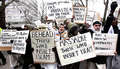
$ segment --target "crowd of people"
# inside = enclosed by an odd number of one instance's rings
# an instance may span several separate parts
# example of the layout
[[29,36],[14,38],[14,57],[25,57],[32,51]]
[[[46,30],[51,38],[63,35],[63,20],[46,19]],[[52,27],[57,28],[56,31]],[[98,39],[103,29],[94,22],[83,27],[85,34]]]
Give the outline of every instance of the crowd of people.
[[[73,64],[62,66],[61,66],[58,56],[58,52],[57,54],[56,48],[53,48],[53,52],[55,53],[56,59],[56,63],[54,64],[34,64],[33,59],[32,52],[34,51],[32,47],[31,46],[31,42],[30,35],[29,35],[27,40],[26,41],[27,45],[26,46],[26,53],[24,55],[20,55],[20,57],[16,60],[18,64],[16,66],[15,65],[13,69],[19,69],[16,67],[22,66],[22,69],[28,69],[32,66],[36,67],[34,68],[37,69],[120,69],[119,67],[120,65],[120,49],[119,51],[120,47],[119,45],[120,37],[120,31],[117,25],[118,25],[117,19],[118,18],[114,17],[114,12],[118,5],[117,6],[117,2],[112,2],[111,6],[111,10],[109,16],[107,17],[105,25],[103,26],[101,21],[97,21],[93,22],[92,27],[91,29],[89,24],[88,26],[88,23],[81,24],[77,24],[72,22],[73,21],[72,19],[68,19],[64,20],[64,22],[59,25],[54,21],[49,22],[47,23],[48,25],[48,27],[42,28],[38,28],[40,29],[44,29],[51,30],[55,32],[55,42],[59,42],[61,40],[69,40],[69,38],[75,36],[79,34],[83,34],[87,32],[90,32],[92,36],[93,33],[106,33],[110,34],[113,33],[118,34],[117,48],[116,49],[115,56],[97,56],[94,58],[93,58],[79,62]],[[2,53],[1,51],[0,54],[0,59],[2,59],[2,65],[5,65],[6,63],[6,59]],[[30,30],[31,32],[31,28],[28,27],[30,26],[25,25],[24,28],[25,29],[16,29],[19,30]],[[17,55],[15,54],[14,54],[9,51],[6,52],[11,55]],[[32,30],[37,30],[33,28],[32,28]],[[51,22],[52,22],[53,25],[51,25]]]

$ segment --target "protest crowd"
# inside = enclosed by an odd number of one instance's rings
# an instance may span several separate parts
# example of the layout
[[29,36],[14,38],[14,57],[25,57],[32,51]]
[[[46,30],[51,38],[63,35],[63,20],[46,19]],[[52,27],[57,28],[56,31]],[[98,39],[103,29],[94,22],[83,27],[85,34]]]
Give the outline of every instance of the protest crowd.
[[[118,19],[119,18],[114,16],[114,13],[118,5],[116,1],[115,1],[111,3],[110,8],[111,8],[110,12],[105,21],[105,25],[103,25],[102,21],[98,20],[93,21],[93,22],[90,26],[90,24],[86,22],[86,17],[82,16],[79,16],[78,12],[79,13],[80,11],[81,15],[85,15],[81,13],[85,13],[86,9],[82,7],[75,7],[73,11],[77,13],[71,18],[62,19],[61,23],[58,23],[57,19],[59,18],[64,18],[64,16],[62,17],[57,17],[57,13],[55,17],[56,19],[52,19],[52,14],[56,11],[57,12],[61,11],[66,12],[69,10],[65,8],[60,10],[53,9],[51,5],[53,3],[48,3],[48,5],[51,6],[47,8],[53,12],[48,15],[50,16],[46,16],[46,23],[41,23],[41,26],[37,27],[36,28],[29,25],[24,25],[24,27],[22,28],[9,27],[5,29],[0,28],[0,46],[0,57],[1,61],[0,66],[8,65],[7,64],[7,59],[5,54],[8,54],[11,67],[11,68],[8,69],[120,69],[120,31],[119,26]],[[67,18],[67,14],[71,14],[71,12],[67,13],[63,13]],[[118,15],[119,16],[120,15],[120,11],[119,10]],[[70,12],[73,9],[69,9]],[[81,23],[79,23],[79,20],[81,20]]]

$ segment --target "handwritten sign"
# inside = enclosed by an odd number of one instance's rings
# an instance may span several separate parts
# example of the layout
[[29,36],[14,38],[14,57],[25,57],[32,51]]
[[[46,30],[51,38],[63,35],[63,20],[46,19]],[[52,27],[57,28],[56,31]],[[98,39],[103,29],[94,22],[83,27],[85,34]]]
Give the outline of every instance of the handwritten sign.
[[94,11],[88,11],[86,19],[86,23],[91,24],[92,24],[94,19],[95,13]]
[[116,50],[117,39],[118,35],[116,34],[106,34],[104,33],[100,34],[94,33],[93,36],[94,45],[96,49],[96,54],[99,55],[114,55],[114,54]]
[[[118,17],[118,23],[120,23],[120,10],[119,8],[117,19]],[[119,0],[119,2],[120,2],[120,1]]]
[[31,34],[31,40],[32,46],[34,49],[33,54],[33,58],[35,63],[55,63],[55,55],[53,51],[52,53],[52,49],[55,45],[54,44],[54,32],[50,31],[42,30],[38,30],[34,31],[31,31],[30,36]]
[[86,8],[84,7],[74,7],[73,10],[75,18],[74,17],[74,22],[77,23],[85,23],[86,13]]
[[12,45],[11,40],[14,40],[15,39],[16,31],[17,30],[13,30],[3,29],[1,33],[0,34],[0,50],[11,50]]
[[86,33],[84,34],[80,34],[76,36],[72,37],[68,40],[63,40],[57,43],[57,49],[59,57],[61,64],[62,65],[66,65],[70,64],[84,60],[95,57],[96,56],[92,41],[90,33]]
[[[7,6],[5,11],[6,17],[6,22],[12,22],[10,23],[15,22],[25,22],[25,17],[24,12],[21,12],[20,9],[22,9],[24,6],[19,5],[21,6],[15,6],[9,5],[11,6]],[[19,8],[19,9],[18,10],[18,8]],[[13,16],[13,14],[14,14],[14,15]]]
[[51,1],[47,2],[47,12],[48,20],[61,19],[72,18],[73,14],[72,7],[72,2],[71,1],[61,0],[57,0],[59,1],[56,0],[55,1]]
[[13,41],[12,52],[21,54],[25,54],[26,48],[26,41],[28,37],[29,31],[30,30],[25,30],[23,31],[17,31],[16,34],[16,39]]
[[118,23],[120,23],[120,14],[118,17]]

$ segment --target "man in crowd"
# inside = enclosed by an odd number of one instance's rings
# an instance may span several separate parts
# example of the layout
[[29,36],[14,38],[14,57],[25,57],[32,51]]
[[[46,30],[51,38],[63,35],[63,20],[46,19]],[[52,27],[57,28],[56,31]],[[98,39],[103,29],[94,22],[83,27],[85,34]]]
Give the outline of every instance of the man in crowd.
[[64,22],[65,26],[65,29],[68,30],[68,36],[71,37],[77,35],[79,30],[79,26],[76,24],[71,22],[70,19],[66,19]]
[[[59,28],[57,29],[59,30],[55,32],[55,40],[56,44],[57,44],[57,42],[61,41],[59,40],[63,40],[70,39],[68,37],[68,33],[65,29],[65,28],[64,24],[60,24]],[[53,48],[54,53],[55,52],[57,63],[58,63],[57,68],[60,69],[66,69],[66,66],[61,66],[60,63],[58,56],[58,54],[56,50],[56,48]],[[57,46],[57,45],[56,45],[56,46]]]
[[101,33],[102,32],[101,29],[101,23],[99,21],[95,21],[93,24],[93,32],[97,33]]
[[59,29],[56,33],[55,31],[55,38],[56,36],[55,40],[56,42],[62,40],[68,39],[68,33],[65,29],[64,25],[62,23],[59,27]]

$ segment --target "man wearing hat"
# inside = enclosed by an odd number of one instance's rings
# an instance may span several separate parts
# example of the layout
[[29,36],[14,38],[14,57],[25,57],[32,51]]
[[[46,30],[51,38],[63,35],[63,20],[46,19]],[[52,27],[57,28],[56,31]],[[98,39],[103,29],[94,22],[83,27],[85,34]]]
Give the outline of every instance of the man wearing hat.
[[101,23],[99,21],[95,21],[93,24],[93,31],[96,33],[101,33]]

